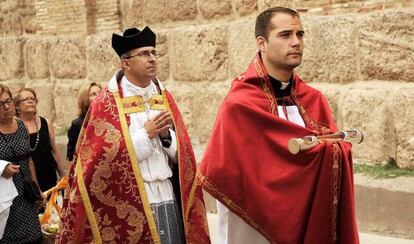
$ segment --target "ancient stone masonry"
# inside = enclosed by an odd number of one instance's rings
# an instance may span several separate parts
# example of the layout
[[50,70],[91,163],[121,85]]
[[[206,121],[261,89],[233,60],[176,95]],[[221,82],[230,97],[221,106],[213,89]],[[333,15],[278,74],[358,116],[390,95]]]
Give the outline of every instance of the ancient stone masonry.
[[157,32],[157,48],[160,52],[159,65],[159,76],[175,94],[199,156],[203,151],[212,127],[217,110],[230,85],[233,78],[241,74],[257,51],[254,35],[254,20],[259,12],[271,6],[286,6],[298,9],[301,13],[305,31],[305,51],[302,64],[297,71],[309,84],[321,90],[327,97],[339,127],[344,129],[359,128],[365,131],[366,139],[365,144],[354,147],[354,158],[360,162],[383,163],[394,159],[400,167],[414,168],[414,127],[411,120],[414,116],[414,25],[414,1],[407,0],[233,0],[12,0],[1,0],[0,8],[0,82],[8,84],[14,91],[24,86],[34,87],[40,95],[39,113],[53,120],[57,133],[64,133],[70,122],[76,115],[76,94],[80,86],[93,80],[105,85],[119,67],[118,58],[111,47],[110,40],[113,32],[119,33],[125,28],[135,26],[139,28],[149,25]]
[[66,0],[62,1],[48,0],[35,0],[36,12],[36,17],[40,28],[39,31],[40,34],[87,34],[87,27],[85,2],[82,0]]

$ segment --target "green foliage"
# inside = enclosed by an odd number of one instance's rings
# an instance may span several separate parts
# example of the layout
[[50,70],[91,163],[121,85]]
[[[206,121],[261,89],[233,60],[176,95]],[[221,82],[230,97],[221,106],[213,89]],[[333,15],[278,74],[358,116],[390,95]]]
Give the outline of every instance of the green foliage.
[[392,161],[390,161],[390,162],[384,165],[374,165],[358,164],[354,164],[354,172],[356,173],[360,173],[376,178],[381,178],[385,179],[401,177],[401,176],[410,177],[414,177],[414,170],[412,169],[404,169],[400,168]]

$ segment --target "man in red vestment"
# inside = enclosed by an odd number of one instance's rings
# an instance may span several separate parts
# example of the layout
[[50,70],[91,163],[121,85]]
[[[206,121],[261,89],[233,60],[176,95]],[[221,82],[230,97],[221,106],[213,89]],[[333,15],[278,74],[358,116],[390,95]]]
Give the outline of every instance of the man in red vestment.
[[152,243],[171,244],[210,243],[201,187],[195,182],[196,166],[190,140],[179,111],[171,95],[156,77],[158,53],[155,48],[156,35],[146,26],[142,31],[135,28],[127,29],[122,35],[112,34],[112,46],[120,58],[122,70],[113,77],[91,105],[82,127],[75,153],[76,163],[72,169],[69,180],[68,198],[64,203],[62,223],[57,243]]
[[217,205],[219,226],[218,235],[218,243],[256,244],[263,243],[293,244],[300,243],[313,244],[336,243],[352,244],[359,242],[354,212],[354,196],[351,145],[345,142],[324,142],[309,150],[294,155],[288,152],[288,139],[312,135],[324,135],[338,131],[326,100],[320,92],[306,85],[293,70],[302,62],[304,32],[298,12],[289,8],[275,7],[264,11],[257,17],[255,30],[257,44],[259,51],[244,74],[234,80],[231,88],[219,110],[214,128],[197,176],[205,190],[218,200]]

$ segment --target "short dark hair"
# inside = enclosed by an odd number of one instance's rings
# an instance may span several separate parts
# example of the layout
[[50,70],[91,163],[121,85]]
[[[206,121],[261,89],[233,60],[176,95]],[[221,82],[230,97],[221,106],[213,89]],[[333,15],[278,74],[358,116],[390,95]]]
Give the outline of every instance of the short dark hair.
[[259,14],[256,20],[255,29],[255,37],[258,38],[256,37],[263,36],[267,41],[269,31],[271,28],[271,24],[270,22],[273,16],[278,13],[285,13],[294,16],[299,17],[299,12],[293,9],[284,7],[272,7],[274,8],[269,8]]

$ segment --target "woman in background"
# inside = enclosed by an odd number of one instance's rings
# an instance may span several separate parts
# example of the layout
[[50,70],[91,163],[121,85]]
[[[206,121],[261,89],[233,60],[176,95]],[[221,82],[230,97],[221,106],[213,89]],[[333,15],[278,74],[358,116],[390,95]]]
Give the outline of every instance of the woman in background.
[[92,102],[96,97],[102,89],[100,85],[94,82],[84,86],[79,90],[77,98],[79,112],[77,118],[73,120],[67,134],[68,138],[67,151],[67,160],[73,163],[74,159],[73,157],[75,152],[76,145],[85,116]]
[[30,149],[28,132],[22,120],[15,118],[15,106],[13,102],[10,90],[2,84],[0,84],[0,194],[0,243],[7,243],[11,244],[24,243],[41,243],[42,237],[39,220],[37,213],[37,203],[27,201],[23,196],[23,179],[31,179],[36,182],[36,175],[33,163],[30,157]]
[[37,114],[37,107],[38,99],[35,91],[30,88],[22,88],[17,94],[15,101],[17,113],[28,129],[30,136],[30,154],[35,166],[38,182],[42,192],[43,192],[55,186],[57,182],[57,179],[56,170],[61,177],[65,176],[65,169],[55,143],[55,137],[52,124],[46,119],[38,115]]

